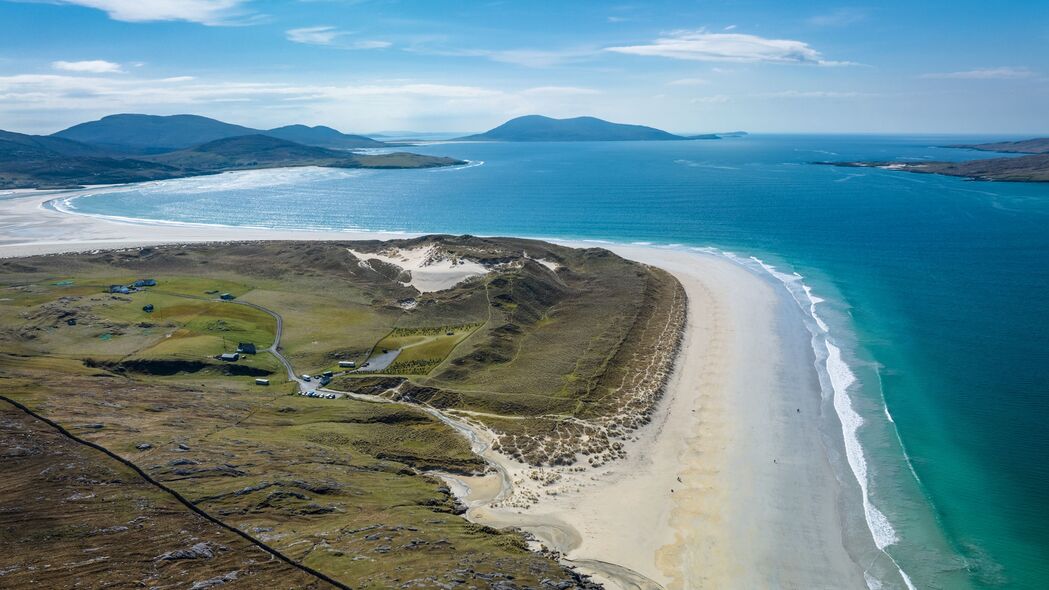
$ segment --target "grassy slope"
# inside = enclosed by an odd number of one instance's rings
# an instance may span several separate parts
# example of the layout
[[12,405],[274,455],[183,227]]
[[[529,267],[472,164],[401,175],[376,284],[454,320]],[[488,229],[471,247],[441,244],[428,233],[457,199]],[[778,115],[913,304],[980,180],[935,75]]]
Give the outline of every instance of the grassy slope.
[[[177,580],[187,586],[236,573],[236,577],[223,588],[252,588],[265,587],[330,588],[311,576],[278,561],[241,538],[193,514],[167,494],[155,488],[127,467],[95,450],[76,443],[6,402],[0,402],[0,458],[5,472],[0,484],[5,509],[0,512],[0,567],[4,588],[67,587],[74,578],[82,588],[153,586]],[[213,556],[205,559],[156,559],[171,552],[187,549],[204,543]]]
[[[386,404],[306,399],[291,395],[272,356],[261,354],[242,363],[277,372],[271,388],[257,388],[249,376],[226,376],[220,363],[199,371],[160,375],[142,370],[136,361],[156,363],[206,357],[226,343],[248,338],[265,347],[273,338],[273,319],[247,307],[196,299],[209,291],[227,291],[280,312],[285,320],[284,350],[304,373],[329,368],[340,358],[360,358],[384,338],[429,333],[418,354],[451,354],[427,376],[414,376],[418,386],[438,385],[436,404],[454,396],[458,407],[529,416],[555,411],[578,416],[606,412],[617,400],[603,400],[611,360],[623,352],[635,317],[648,317],[668,283],[662,275],[599,250],[575,251],[528,241],[451,239],[444,246],[481,260],[513,262],[492,275],[445,292],[422,295],[362,266],[338,244],[276,243],[150,249],[0,261],[1,387],[76,432],[120,453],[199,503],[202,508],[356,587],[386,587],[419,578],[428,583],[481,573],[513,573],[520,584],[537,585],[540,578],[568,579],[557,564],[525,551],[520,536],[475,527],[456,515],[453,501],[439,481],[419,474],[431,468],[466,472],[483,468],[461,437],[423,412]],[[106,284],[150,276],[161,284],[126,301],[101,292]],[[569,268],[555,273],[537,263],[510,256],[525,249],[534,257],[560,261]],[[551,423],[520,421],[504,426],[508,432],[530,427],[541,434]],[[420,304],[408,312],[396,303],[413,295]],[[65,326],[63,313],[76,308],[78,326]],[[82,358],[104,359],[108,364],[86,367]],[[158,310],[148,315],[140,310],[148,298]],[[442,334],[453,326],[462,326],[452,338]],[[355,251],[377,246],[354,243]],[[496,391],[477,388],[488,381]],[[60,371],[63,380],[45,378]]]

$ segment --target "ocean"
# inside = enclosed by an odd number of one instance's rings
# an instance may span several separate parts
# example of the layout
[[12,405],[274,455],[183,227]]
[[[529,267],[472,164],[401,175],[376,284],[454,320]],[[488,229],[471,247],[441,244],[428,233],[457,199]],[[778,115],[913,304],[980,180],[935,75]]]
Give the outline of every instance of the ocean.
[[516,236],[650,244],[663,247],[717,249],[759,269],[773,269],[827,328],[825,360],[831,387],[848,388],[847,409],[835,400],[850,455],[843,459],[868,489],[865,523],[917,588],[1049,588],[1049,184],[997,183],[879,170],[811,165],[820,160],[961,160],[991,155],[936,146],[996,139],[977,137],[831,136],[754,136],[716,141],[537,144],[442,143],[412,149],[471,161],[469,167],[412,171],[268,170],[175,180],[93,191],[59,205],[80,213],[153,220],[283,228],[344,229]]

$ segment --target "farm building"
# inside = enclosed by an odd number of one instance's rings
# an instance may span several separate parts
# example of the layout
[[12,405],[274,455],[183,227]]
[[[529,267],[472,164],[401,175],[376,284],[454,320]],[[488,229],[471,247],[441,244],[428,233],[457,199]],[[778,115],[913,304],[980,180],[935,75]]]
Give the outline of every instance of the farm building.
[[261,378],[256,378],[255,380],[255,384],[258,385],[268,386],[270,383],[269,379]]
[[256,346],[254,343],[244,342],[240,342],[238,345],[237,352],[244,354],[251,354],[253,355],[257,353]]
[[109,293],[129,294],[130,290],[127,286],[121,285],[109,285]]
[[233,352],[235,353],[224,353],[218,356],[219,360],[230,362],[234,362],[239,360],[239,353]]

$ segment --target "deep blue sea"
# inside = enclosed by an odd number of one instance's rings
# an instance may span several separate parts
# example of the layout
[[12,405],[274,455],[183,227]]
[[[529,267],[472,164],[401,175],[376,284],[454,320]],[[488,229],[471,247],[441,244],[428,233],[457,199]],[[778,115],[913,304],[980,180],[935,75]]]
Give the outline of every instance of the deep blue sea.
[[919,588],[1049,588],[1049,184],[992,183],[889,171],[811,165],[814,160],[971,159],[990,155],[934,146],[986,139],[970,137],[752,136],[718,141],[533,144],[446,143],[413,148],[417,151],[471,160],[470,168],[416,171],[275,170],[169,181],[108,190],[72,201],[78,212],[172,221],[296,228],[386,230],[587,239],[717,248],[764,260],[784,270],[798,272],[820,298],[832,333],[860,381],[852,396],[865,422],[859,435],[868,455],[873,502],[891,521],[899,541],[888,550]]

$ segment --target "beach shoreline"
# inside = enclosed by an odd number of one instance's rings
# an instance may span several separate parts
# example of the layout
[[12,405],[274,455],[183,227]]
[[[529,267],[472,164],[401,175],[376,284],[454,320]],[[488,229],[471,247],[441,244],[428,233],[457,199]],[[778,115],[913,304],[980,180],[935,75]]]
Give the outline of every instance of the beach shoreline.
[[[652,423],[633,434],[626,458],[594,470],[560,472],[554,488],[530,477],[532,469],[491,453],[517,491],[534,490],[540,500],[527,509],[491,507],[503,486],[486,478],[458,483],[470,507],[469,519],[494,526],[517,526],[531,533],[547,548],[559,551],[573,565],[613,588],[743,588],[764,587],[863,588],[869,585],[857,560],[875,547],[845,547],[845,496],[859,492],[828,461],[826,423],[838,420],[828,414],[801,309],[774,280],[724,256],[710,253],[601,243],[624,257],[665,269],[683,282],[689,301],[687,327],[675,369]],[[363,240],[405,238],[402,233],[279,230],[118,220],[74,214],[45,207],[45,202],[74,193],[62,191],[16,195],[0,200],[0,258],[180,243],[267,240]],[[568,245],[590,247],[596,244],[559,241]]]

